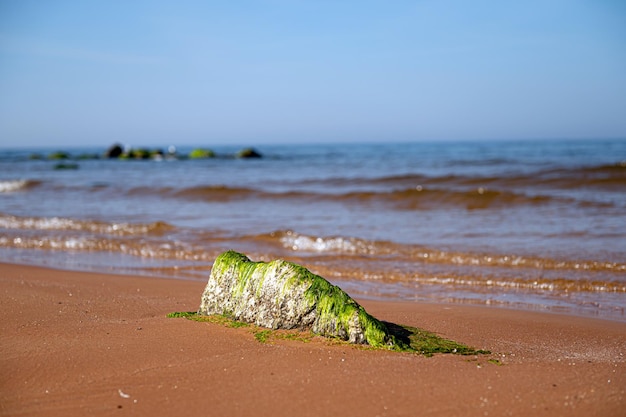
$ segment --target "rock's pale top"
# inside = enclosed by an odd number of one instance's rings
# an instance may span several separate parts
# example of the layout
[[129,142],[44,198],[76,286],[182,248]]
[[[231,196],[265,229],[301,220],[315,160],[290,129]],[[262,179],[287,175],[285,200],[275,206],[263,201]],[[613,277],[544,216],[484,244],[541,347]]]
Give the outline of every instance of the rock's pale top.
[[210,277],[202,296],[199,314],[203,315],[220,314],[242,321],[273,329],[311,329],[314,333],[325,336],[338,337],[351,343],[368,344],[374,346],[395,346],[395,338],[389,334],[385,325],[370,315],[355,301],[342,290],[321,277],[296,264],[281,260],[269,262],[254,262],[242,254],[233,251],[229,251],[220,255],[214,263]]

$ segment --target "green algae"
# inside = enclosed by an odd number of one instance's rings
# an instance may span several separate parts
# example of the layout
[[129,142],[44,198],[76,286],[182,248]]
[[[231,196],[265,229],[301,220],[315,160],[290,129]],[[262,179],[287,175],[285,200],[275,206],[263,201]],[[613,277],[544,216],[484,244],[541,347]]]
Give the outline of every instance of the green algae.
[[460,343],[442,337],[432,332],[423,329],[386,322],[385,324],[391,333],[405,345],[402,351],[412,352],[428,356],[438,353],[445,353],[461,355],[465,356],[469,355],[490,354],[490,351],[476,349]]
[[197,315],[197,313],[193,312],[171,312],[173,313],[169,313],[165,316],[168,318],[189,318],[196,317]]
[[298,342],[307,343],[311,341],[315,336],[312,332],[298,331],[291,331],[277,330],[264,329],[260,330],[257,330],[253,332],[255,339],[261,343],[270,343],[279,340],[295,341]]
[[62,160],[69,159],[69,154],[63,151],[59,151],[49,154],[47,158],[50,160]]
[[[326,338],[329,343],[347,345],[359,349],[390,350],[398,352],[412,353],[429,357],[438,354],[450,354],[466,356],[471,355],[489,355],[490,351],[476,349],[460,343],[444,338],[423,329],[386,322],[380,322],[389,329],[389,332],[397,342],[394,346],[384,345],[355,345],[337,338]],[[189,320],[216,324],[231,328],[248,328],[258,342],[267,343],[278,340],[287,340],[307,343],[316,337],[311,331],[289,331],[268,329],[236,320],[224,315],[214,315],[204,316],[194,312],[174,312],[167,314],[167,318],[185,318]],[[496,359],[488,359],[489,363],[501,365],[500,361]]]
[[264,329],[266,330],[261,330],[254,332],[254,336],[256,340],[262,343],[266,343],[272,331],[268,329]]
[[[246,256],[233,250],[222,253],[213,264],[213,269],[219,271],[218,277],[224,276],[229,268],[233,267],[237,268],[237,274],[238,278],[235,295],[241,295],[248,285],[255,272],[260,275],[259,279],[256,285],[255,292],[258,295],[265,280],[265,276],[269,271],[273,270],[277,263],[282,261],[262,262],[263,261],[256,262],[251,260]],[[292,263],[284,262],[293,268],[297,268],[301,270],[297,275],[302,276],[304,272],[311,274],[308,270]],[[281,294],[283,295],[285,290],[293,286],[296,282],[291,278],[287,283]],[[300,284],[306,280],[298,279],[296,283]]]
[[189,159],[201,159],[214,158],[215,156],[215,152],[209,149],[197,148],[198,149],[194,149],[188,154]]
[[236,153],[235,157],[238,158],[244,159],[251,158],[261,158],[262,156],[259,152],[252,148],[245,148]]
[[250,327],[251,325],[245,322],[235,320],[227,315],[212,315],[206,316],[200,315],[196,312],[173,312],[166,315],[167,318],[185,318],[193,321],[202,322],[212,323],[221,325],[232,328]]
[[[306,269],[294,264],[299,270],[298,276],[312,283],[305,293],[305,297],[312,303],[316,303],[319,316],[320,327],[339,325],[345,329],[349,328],[353,320],[357,319],[364,331],[365,340],[370,346],[377,347],[385,346],[402,349],[404,344],[388,333],[384,324],[369,314],[343,290],[317,275],[313,274]],[[335,323],[336,319],[340,323]]]

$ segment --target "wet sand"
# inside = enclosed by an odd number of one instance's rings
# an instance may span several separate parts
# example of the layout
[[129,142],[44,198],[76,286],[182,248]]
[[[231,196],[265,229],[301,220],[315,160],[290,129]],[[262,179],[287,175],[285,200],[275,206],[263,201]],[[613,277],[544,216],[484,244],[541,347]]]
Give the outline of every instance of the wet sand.
[[436,355],[431,358],[412,354],[358,349],[317,338],[309,342],[278,340],[261,344],[249,328],[229,328],[222,325],[165,318],[170,311],[196,311],[205,282],[174,280],[65,271],[0,263],[1,314],[0,329],[0,415],[70,416],[74,415],[285,416],[412,416],[486,416],[626,416],[626,323],[552,314],[469,306],[359,301],[371,314],[383,320],[424,328],[440,335],[493,353],[479,356]]

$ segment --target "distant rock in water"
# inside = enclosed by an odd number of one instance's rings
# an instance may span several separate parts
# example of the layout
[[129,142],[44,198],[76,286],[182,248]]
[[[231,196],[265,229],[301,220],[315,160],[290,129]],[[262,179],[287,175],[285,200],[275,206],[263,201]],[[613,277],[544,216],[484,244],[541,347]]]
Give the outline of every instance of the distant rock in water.
[[122,158],[127,159],[149,159],[151,156],[151,151],[147,149],[143,148],[139,148],[135,149],[131,149],[129,150],[125,153],[121,155]]
[[191,159],[202,159],[211,158],[215,157],[215,152],[209,149],[196,148],[198,149],[194,149],[190,152],[188,157]]
[[65,152],[61,151],[57,151],[48,155],[48,159],[53,160],[62,160],[67,159],[69,158],[69,154]]
[[260,158],[263,156],[253,148],[247,148],[240,150],[236,155],[237,158]]
[[209,280],[202,295],[199,315],[222,314],[237,320],[272,329],[309,329],[314,333],[324,336],[341,338],[355,344],[368,344],[372,346],[394,346],[396,341],[383,323],[368,314],[361,306],[342,290],[321,277],[296,264],[281,260],[269,262],[254,262],[242,254],[233,251],[229,251],[220,255],[214,263]]
[[60,164],[56,164],[54,167],[55,170],[75,170],[79,169],[79,165],[74,163],[58,163]]
[[123,151],[123,147],[119,144],[115,144],[110,147],[107,150],[104,154],[105,159],[106,158],[118,158],[122,155]]
[[101,157],[96,153],[81,153],[83,154],[76,155],[74,158],[74,159],[79,160],[91,160],[98,159]]

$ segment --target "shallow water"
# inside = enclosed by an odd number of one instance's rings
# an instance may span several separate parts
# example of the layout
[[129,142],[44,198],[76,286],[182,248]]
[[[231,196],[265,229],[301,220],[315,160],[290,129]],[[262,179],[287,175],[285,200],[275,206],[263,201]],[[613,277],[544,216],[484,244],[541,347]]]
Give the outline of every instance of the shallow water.
[[[0,260],[57,267],[206,280],[214,257],[226,249],[239,250],[256,260],[283,258],[299,262],[359,297],[480,304],[598,316],[626,321],[626,141],[595,141],[378,144],[357,145],[259,146],[263,159],[232,159],[237,147],[216,147],[217,159],[112,160],[98,159],[64,161],[78,165],[78,169],[54,170],[59,161],[30,159],[33,152],[45,155],[54,149],[0,151]],[[103,153],[103,149],[66,149],[70,154]],[[191,149],[179,147],[179,157]]]

